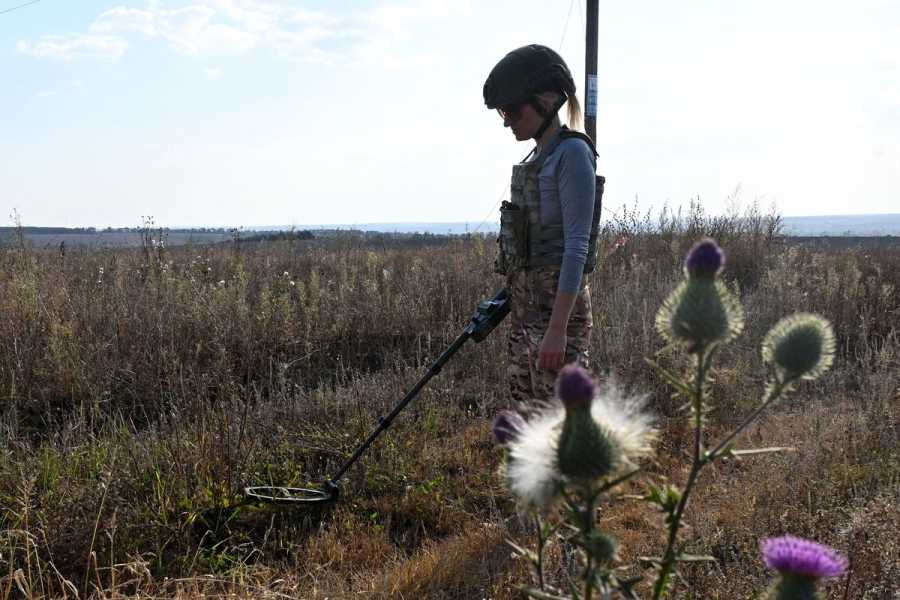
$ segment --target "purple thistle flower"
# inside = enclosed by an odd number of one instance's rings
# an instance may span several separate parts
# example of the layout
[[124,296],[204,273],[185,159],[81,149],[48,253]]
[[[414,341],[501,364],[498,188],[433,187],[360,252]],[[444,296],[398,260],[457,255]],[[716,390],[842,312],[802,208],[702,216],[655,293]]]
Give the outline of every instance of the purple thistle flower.
[[504,445],[517,438],[526,422],[520,414],[512,410],[502,410],[495,417],[492,426],[492,430],[497,442]]
[[587,370],[577,364],[570,364],[563,367],[559,373],[556,384],[556,389],[558,397],[567,408],[589,408],[594,398],[595,392],[595,382]]
[[761,549],[766,566],[777,570],[781,573],[818,579],[838,577],[844,574],[848,565],[847,559],[830,547],[808,540],[788,535],[780,537],[764,539],[761,543]]
[[709,279],[714,278],[722,269],[725,263],[725,254],[716,242],[713,239],[707,238],[696,243],[688,253],[685,263],[685,269],[690,277],[706,278]]

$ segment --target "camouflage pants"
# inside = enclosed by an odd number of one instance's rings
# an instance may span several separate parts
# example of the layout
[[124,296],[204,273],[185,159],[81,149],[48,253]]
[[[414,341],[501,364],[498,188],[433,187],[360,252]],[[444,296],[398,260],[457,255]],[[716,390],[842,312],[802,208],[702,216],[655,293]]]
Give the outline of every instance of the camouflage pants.
[[[513,408],[526,412],[553,398],[555,382],[558,370],[538,369],[538,362],[540,343],[549,324],[558,285],[559,267],[515,271],[508,276],[508,287],[511,299],[510,328],[508,340],[509,363],[507,373]],[[566,334],[567,338],[565,357],[565,363],[578,362],[587,368],[592,325],[591,304],[589,286],[583,282],[568,322]]]

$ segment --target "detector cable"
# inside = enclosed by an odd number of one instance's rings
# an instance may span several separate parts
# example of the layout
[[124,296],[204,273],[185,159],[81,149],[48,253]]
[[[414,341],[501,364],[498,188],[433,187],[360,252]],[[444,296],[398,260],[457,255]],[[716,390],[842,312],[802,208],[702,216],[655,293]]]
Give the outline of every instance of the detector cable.
[[23,8],[41,1],[42,0],[32,0],[20,5],[15,6],[2,10],[0,10],[0,14],[4,14]]

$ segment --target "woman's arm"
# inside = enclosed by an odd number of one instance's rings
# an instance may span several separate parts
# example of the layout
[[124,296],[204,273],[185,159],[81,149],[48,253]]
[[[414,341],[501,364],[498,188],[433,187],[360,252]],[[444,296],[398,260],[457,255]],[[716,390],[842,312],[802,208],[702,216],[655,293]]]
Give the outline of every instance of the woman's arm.
[[559,149],[561,153],[557,168],[558,191],[564,235],[564,252],[557,291],[548,327],[540,346],[538,366],[543,369],[558,369],[564,364],[566,344],[566,328],[581,285],[582,274],[587,255],[595,194],[595,167],[593,153],[582,140],[569,140]]

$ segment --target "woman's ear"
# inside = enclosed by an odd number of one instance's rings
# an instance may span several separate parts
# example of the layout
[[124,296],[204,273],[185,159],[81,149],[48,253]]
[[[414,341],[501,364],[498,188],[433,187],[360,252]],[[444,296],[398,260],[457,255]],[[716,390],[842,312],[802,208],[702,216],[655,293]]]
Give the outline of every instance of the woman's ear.
[[538,94],[536,97],[537,101],[543,109],[544,114],[549,114],[559,102],[562,98],[562,95],[557,92],[552,91],[548,91]]

